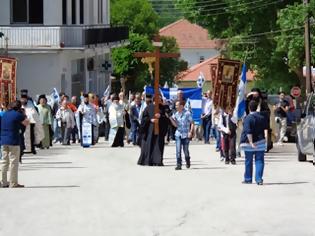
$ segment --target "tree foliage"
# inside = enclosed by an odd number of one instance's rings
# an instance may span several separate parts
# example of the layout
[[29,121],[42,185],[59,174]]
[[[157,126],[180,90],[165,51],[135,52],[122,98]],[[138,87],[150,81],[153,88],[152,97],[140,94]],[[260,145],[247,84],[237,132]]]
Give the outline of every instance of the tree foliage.
[[[112,58],[114,65],[114,74],[118,77],[122,76],[128,79],[126,85],[128,90],[137,91],[141,91],[146,84],[151,84],[151,77],[148,71],[148,66],[142,63],[139,58],[134,58],[133,54],[136,52],[151,52],[155,49],[152,44],[152,38],[158,31],[158,17],[151,5],[147,0],[111,0],[111,23],[116,24],[125,25],[129,27],[130,31],[129,45],[123,47],[112,49]],[[176,59],[161,59],[161,79],[160,83],[162,86],[165,82],[172,83],[175,75],[185,67],[185,63]],[[174,38],[166,38],[162,37],[163,45],[161,49],[162,52],[180,52]]]
[[[303,81],[300,71],[301,67],[304,63],[304,51],[303,24],[305,17],[305,9],[299,0],[276,1],[248,0],[219,0],[215,1],[197,0],[187,0],[183,1],[177,0],[177,6],[181,8],[184,12],[186,17],[192,21],[197,23],[208,29],[213,38],[217,38],[224,39],[227,46],[222,53],[228,57],[244,61],[245,59],[250,68],[256,70],[261,80],[256,83],[265,89],[274,91],[282,87],[288,90],[290,86]],[[314,0],[311,0],[311,9],[314,9]]]

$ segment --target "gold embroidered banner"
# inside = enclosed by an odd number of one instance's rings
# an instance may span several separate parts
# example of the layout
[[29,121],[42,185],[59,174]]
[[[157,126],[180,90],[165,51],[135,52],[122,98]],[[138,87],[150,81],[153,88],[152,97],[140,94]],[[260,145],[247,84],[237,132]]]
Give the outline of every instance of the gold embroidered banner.
[[16,59],[12,58],[4,57],[0,57],[0,102],[2,103],[7,102],[9,103],[15,100],[16,100],[16,69],[17,63]]
[[217,74],[216,81],[214,89],[214,93],[213,100],[214,104],[218,104],[221,108],[224,108],[229,107],[234,108],[236,101],[238,81],[239,81],[240,69],[241,65],[240,61],[231,60],[223,59],[219,59],[218,61]]

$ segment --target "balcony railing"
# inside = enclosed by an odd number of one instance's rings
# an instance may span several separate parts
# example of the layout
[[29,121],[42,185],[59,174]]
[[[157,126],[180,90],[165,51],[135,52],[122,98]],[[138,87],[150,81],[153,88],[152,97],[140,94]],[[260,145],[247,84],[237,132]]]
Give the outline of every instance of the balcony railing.
[[6,48],[6,41],[4,38],[8,37],[8,45],[9,49],[49,49],[72,48],[83,48],[92,45],[104,44],[127,40],[129,36],[128,31],[129,33],[128,27],[91,26],[24,26],[0,26],[0,32],[3,32],[5,36],[0,40],[0,48]]

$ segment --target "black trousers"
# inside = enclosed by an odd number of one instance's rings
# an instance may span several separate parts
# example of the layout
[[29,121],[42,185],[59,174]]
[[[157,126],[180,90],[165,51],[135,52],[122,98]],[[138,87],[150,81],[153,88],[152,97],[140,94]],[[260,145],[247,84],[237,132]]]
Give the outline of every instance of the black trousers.
[[224,151],[223,149],[224,156],[226,161],[235,160],[236,156],[236,135],[228,135],[224,134],[223,137],[224,147]]
[[34,154],[36,154],[35,145],[35,124],[30,124],[30,134],[31,148],[31,152]]

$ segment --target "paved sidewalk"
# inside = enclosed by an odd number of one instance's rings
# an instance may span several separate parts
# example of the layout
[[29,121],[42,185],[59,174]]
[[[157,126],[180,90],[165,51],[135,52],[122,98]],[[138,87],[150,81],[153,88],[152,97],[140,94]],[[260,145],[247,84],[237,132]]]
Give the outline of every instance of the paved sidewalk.
[[244,159],[238,159],[236,166],[226,165],[220,160],[212,145],[191,144],[192,167],[188,170],[175,171],[175,145],[167,146],[165,152],[165,167],[141,167],[136,165],[140,150],[136,147],[128,146],[122,149],[108,148],[104,142],[90,149],[83,149],[78,146],[65,147],[56,146],[49,150],[40,151],[39,155],[25,157],[19,176],[21,184],[28,186],[24,189],[0,189],[0,236],[102,236],[106,235],[111,236],[151,236],[165,235],[169,236],[230,235],[264,235],[307,236],[315,235],[315,167],[310,163],[298,163],[294,144],[287,144],[282,147],[277,147],[266,157],[265,186],[241,185],[244,168]]

